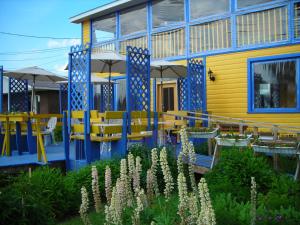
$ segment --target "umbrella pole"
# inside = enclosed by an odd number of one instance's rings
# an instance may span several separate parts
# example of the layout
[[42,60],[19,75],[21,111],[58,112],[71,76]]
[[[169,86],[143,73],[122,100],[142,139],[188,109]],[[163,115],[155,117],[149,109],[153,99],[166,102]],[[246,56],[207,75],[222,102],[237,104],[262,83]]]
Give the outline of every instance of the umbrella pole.
[[108,86],[109,84],[108,89],[109,90],[108,97],[108,111],[112,110],[111,109],[111,101],[110,103],[111,99],[111,95],[110,97],[111,91],[111,69],[112,65],[110,62],[109,67],[109,82]]

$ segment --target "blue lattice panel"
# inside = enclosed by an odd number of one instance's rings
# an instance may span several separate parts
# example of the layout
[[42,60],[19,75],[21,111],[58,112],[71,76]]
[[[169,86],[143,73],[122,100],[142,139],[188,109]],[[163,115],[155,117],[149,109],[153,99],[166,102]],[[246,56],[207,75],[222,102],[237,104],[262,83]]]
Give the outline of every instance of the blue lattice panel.
[[187,110],[188,106],[188,93],[187,78],[180,78],[177,80],[178,96],[179,110]]
[[112,84],[102,84],[101,87],[101,111],[109,111],[113,110],[114,96],[114,84],[110,83]]
[[189,72],[188,76],[189,76],[190,87],[189,89],[190,93],[189,98],[190,104],[190,108],[189,110],[193,111],[197,111],[202,110],[203,106],[203,101],[204,93],[203,95],[204,89],[204,67],[201,61],[196,60],[192,59],[193,60],[189,60],[189,65],[188,63],[189,68]]
[[61,109],[60,107],[61,112],[62,114],[62,112],[67,110],[68,98],[68,85],[67,83],[65,84],[60,84],[60,105]]
[[80,45],[71,47],[70,60],[69,64],[71,71],[69,71],[70,81],[70,106],[71,110],[89,110],[89,100],[90,96],[89,92],[90,88],[90,48],[89,43],[85,45]]
[[21,80],[13,78],[9,78],[9,106],[10,112],[28,112],[29,110],[29,106],[28,87],[28,81],[26,80]]
[[127,94],[126,98],[127,104],[127,112],[134,111],[150,111],[150,54],[148,49],[137,48],[135,47],[127,46]]

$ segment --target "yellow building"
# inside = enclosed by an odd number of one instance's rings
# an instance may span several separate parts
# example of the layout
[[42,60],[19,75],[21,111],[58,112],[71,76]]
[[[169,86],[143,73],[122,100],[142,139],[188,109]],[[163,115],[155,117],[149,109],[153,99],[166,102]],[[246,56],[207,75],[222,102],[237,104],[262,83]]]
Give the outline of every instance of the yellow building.
[[[183,63],[192,58],[200,58],[203,62],[205,70],[205,90],[201,90],[205,94],[205,98],[203,110],[211,112],[212,114],[274,123],[300,126],[300,2],[292,0],[177,0],[119,0],[72,17],[70,22],[82,25],[82,41],[92,43],[93,53],[110,50],[125,54],[125,50],[128,45],[150,49],[152,59],[178,60]],[[164,80],[164,110],[178,110],[177,80]],[[124,76],[117,75],[118,85],[116,92],[115,109],[119,110],[124,108],[125,88]],[[156,82],[157,98],[152,103],[153,108],[161,109],[161,102],[159,82]],[[211,76],[215,77],[214,81],[210,79],[208,75],[209,70]]]

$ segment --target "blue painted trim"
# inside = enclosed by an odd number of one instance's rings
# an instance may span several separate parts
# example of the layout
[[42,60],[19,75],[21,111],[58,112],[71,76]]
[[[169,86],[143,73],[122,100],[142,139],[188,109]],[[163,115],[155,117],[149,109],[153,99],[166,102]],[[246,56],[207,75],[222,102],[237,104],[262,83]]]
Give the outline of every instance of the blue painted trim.
[[90,32],[89,34],[90,38],[90,42],[92,46],[93,40],[93,26],[92,28],[93,24],[92,20],[90,20]]
[[0,66],[0,113],[4,112],[3,111],[3,66]]
[[71,80],[72,72],[72,46],[70,49],[69,57],[69,61],[68,66],[69,64],[68,73],[68,105],[67,103],[68,107],[68,133],[71,133],[71,94],[72,78]]
[[148,48],[150,52],[151,55],[152,53],[152,42],[151,38],[152,26],[152,1],[149,1],[147,4],[147,28],[148,44]]
[[186,44],[185,49],[186,53],[185,53],[187,58],[189,57],[190,49],[190,28],[189,24],[190,16],[190,0],[185,0],[184,4],[185,8],[185,19],[186,23],[185,30],[185,46]]
[[288,22],[289,26],[288,30],[289,34],[289,41],[291,42],[295,39],[294,20],[295,19],[293,19],[295,15],[294,14],[294,3],[290,2],[290,4],[288,6],[288,16],[289,14]]
[[8,112],[11,112],[11,89],[10,91],[11,83],[11,79],[13,78],[9,78],[8,89],[9,89],[8,92],[8,105],[7,103],[8,107]]
[[59,91],[59,111],[61,115],[63,111],[62,106],[62,86],[63,84],[58,85],[60,86]]
[[[299,65],[300,57],[300,53],[297,53],[293,54],[286,54],[273,56],[269,56],[254,58],[250,58],[247,60],[248,86],[248,113],[299,113],[300,111],[300,100],[299,102],[300,94],[300,90],[299,86],[300,82],[299,73],[300,68]],[[252,74],[253,72],[253,63],[265,62],[280,61],[285,61],[290,60],[295,58],[297,67],[296,73],[297,91],[297,103],[296,108],[254,108],[254,98],[253,87],[254,89],[253,78]]]
[[156,92],[157,87],[156,89],[157,83],[156,78],[154,78],[153,81],[153,111],[156,112],[157,112],[157,90]]
[[[86,64],[87,72],[87,86],[88,94],[87,92],[88,97],[87,112],[87,132],[89,135],[90,131],[90,110],[92,109],[92,105],[91,104],[92,100],[91,91],[88,91],[92,89],[91,78],[91,46],[89,46],[87,50],[86,48],[87,54],[86,52],[87,56]],[[87,141],[86,139],[85,142]]]

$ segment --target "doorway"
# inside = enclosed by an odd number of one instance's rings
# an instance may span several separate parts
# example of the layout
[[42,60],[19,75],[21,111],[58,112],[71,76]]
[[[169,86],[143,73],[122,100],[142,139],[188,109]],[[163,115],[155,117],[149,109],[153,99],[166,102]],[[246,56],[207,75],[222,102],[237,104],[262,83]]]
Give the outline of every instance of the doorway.
[[174,111],[178,111],[178,102],[177,83],[175,82],[164,82],[161,87],[161,84],[157,84],[157,110],[160,112]]

